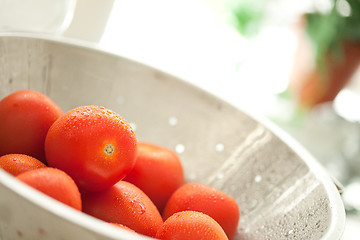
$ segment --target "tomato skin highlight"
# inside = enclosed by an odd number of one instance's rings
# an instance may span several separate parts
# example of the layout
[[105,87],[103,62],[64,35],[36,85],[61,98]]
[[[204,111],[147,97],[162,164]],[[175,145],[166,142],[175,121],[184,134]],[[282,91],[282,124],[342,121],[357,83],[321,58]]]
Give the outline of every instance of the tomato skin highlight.
[[0,168],[13,175],[14,176],[16,176],[24,172],[40,168],[48,167],[45,164],[35,158],[32,157],[24,154],[7,154],[0,157]]
[[182,185],[184,184],[184,171],[180,160],[176,153],[170,149],[150,143],[139,142],[135,166],[130,173],[126,176],[124,180],[134,184],[147,194],[160,211],[162,212],[168,200],[174,191]]
[[195,211],[182,211],[174,214],[167,219],[157,233],[156,238],[162,240],[194,240],[192,239],[201,240],[228,240],[228,239],[224,231],[218,223],[213,219],[207,215],[203,213]]
[[219,190],[207,185],[199,183],[187,183],[176,190],[170,198],[163,212],[163,219],[165,220],[175,213],[187,210],[199,211],[208,215],[218,222],[221,227],[223,228],[229,239],[233,239],[236,233],[240,215],[240,211],[236,201],[230,196]]
[[131,170],[134,167],[137,148],[137,140],[134,132],[128,123],[120,116],[116,113],[103,107],[95,106],[81,106],[67,112],[56,121],[54,123],[49,130],[45,142],[45,150],[47,159],[49,166],[61,169],[71,176],[80,188],[91,191],[100,191],[106,189],[125,177]]
[[47,96],[39,92],[31,90],[20,90],[7,96],[0,101],[0,156],[7,154],[11,154],[15,153],[24,154],[34,157],[46,164],[44,149],[44,142],[48,130],[55,120],[63,114],[63,111]]
[[19,180],[47,195],[73,208],[80,211],[82,210],[82,205],[80,193],[75,183],[71,177],[64,172],[55,168],[47,167],[28,171],[20,174],[15,177]]
[[116,223],[108,223],[116,227],[118,227],[131,232],[134,233],[136,233],[134,230],[122,224]]
[[155,237],[157,230],[162,226],[163,222],[162,218],[156,207],[146,194],[134,185],[124,181],[120,181],[108,189],[98,192],[87,192],[82,195],[83,208],[83,212],[107,222],[121,224],[128,227],[138,233],[152,237]]

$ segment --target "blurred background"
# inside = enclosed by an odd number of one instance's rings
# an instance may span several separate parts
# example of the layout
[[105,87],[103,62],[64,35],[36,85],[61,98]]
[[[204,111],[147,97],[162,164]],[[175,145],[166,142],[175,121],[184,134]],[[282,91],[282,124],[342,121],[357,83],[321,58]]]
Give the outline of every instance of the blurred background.
[[62,0],[0,0],[0,32],[24,32],[70,38],[76,41],[85,41],[108,51],[142,62],[179,77],[253,114],[270,120],[296,139],[343,185],[343,198],[347,213],[347,223],[343,239],[357,239],[360,234],[360,73],[360,1],[354,0],[175,0]]

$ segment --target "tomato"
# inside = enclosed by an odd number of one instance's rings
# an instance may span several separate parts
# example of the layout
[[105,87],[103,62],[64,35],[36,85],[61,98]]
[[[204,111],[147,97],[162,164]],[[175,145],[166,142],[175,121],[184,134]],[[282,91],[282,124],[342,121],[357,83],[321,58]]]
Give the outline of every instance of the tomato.
[[15,176],[27,171],[36,169],[46,167],[46,165],[37,159],[27,155],[21,154],[7,154],[0,157],[0,168]]
[[64,172],[58,169],[48,167],[46,168],[41,168],[29,171],[19,174],[16,178],[32,187],[49,196],[75,209],[80,211],[82,210],[82,206],[80,193],[75,183],[71,177]]
[[18,153],[29,155],[45,163],[44,142],[48,130],[55,120],[63,114],[63,112],[50,98],[39,92],[31,90],[23,90],[12,93],[0,101],[0,156],[7,154]]
[[146,193],[158,208],[161,213],[171,195],[177,188],[184,184],[184,177],[183,168],[180,160],[176,153],[170,149],[149,143],[139,142],[135,166],[131,172],[126,176],[124,180],[132,183],[138,187]]
[[49,166],[61,169],[71,176],[81,189],[93,191],[97,191],[106,189],[125,177],[131,170],[134,167],[137,148],[137,140],[134,132],[128,123],[120,116],[116,113],[103,107],[93,106],[81,106],[67,112],[56,120],[49,130],[45,142],[45,148],[46,156]]
[[218,222],[222,228],[223,228],[229,239],[233,239],[236,233],[240,215],[239,208],[236,201],[230,196],[219,190],[204,184],[198,183],[187,183],[176,190],[170,198],[164,210],[163,217],[165,220],[175,213],[186,210],[190,210],[202,212],[208,215]]
[[133,184],[124,181],[120,181],[105,191],[93,192],[87,192],[82,195],[83,207],[83,212],[110,223],[118,223],[126,226],[132,229],[138,233],[152,237],[155,237],[157,231],[163,223],[162,217],[154,204],[146,194]]
[[201,240],[228,240],[228,239],[224,231],[218,223],[214,219],[207,215],[203,213],[195,211],[183,211],[174,214],[167,219],[157,233],[156,238],[162,240],[194,240],[192,239]]

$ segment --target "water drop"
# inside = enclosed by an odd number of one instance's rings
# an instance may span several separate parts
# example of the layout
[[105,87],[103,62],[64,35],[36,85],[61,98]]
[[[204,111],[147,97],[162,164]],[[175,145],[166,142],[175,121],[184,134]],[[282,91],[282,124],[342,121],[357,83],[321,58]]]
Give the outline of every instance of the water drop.
[[294,230],[292,229],[288,231],[285,235],[285,237],[288,237],[294,233]]
[[143,204],[136,200],[131,200],[130,202],[132,207],[133,207],[134,212],[140,214],[146,213],[145,212],[146,210]]

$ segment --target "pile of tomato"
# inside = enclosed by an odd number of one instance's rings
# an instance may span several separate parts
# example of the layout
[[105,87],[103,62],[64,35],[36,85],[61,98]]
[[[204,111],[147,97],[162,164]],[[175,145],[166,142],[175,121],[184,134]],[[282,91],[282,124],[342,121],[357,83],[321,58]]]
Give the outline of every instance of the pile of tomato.
[[47,96],[39,92],[31,90],[21,90],[8,95],[0,101],[0,167],[21,181],[49,196],[77,210],[132,232],[159,239],[172,240],[188,239],[217,240],[233,239],[236,233],[240,212],[236,201],[230,196],[219,190],[200,183],[185,181],[183,168],[179,157],[173,150],[150,143],[138,141],[132,127],[119,114],[107,108],[96,106],[80,106],[64,113],[59,106]]

